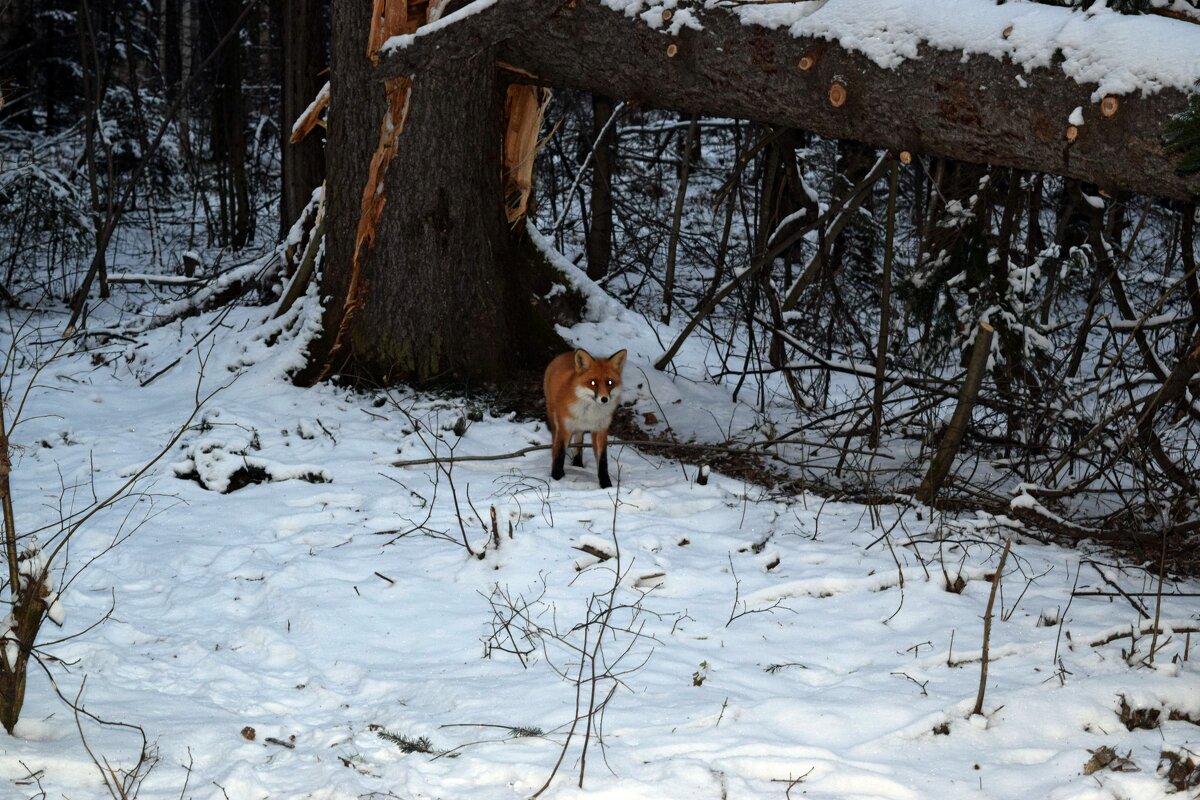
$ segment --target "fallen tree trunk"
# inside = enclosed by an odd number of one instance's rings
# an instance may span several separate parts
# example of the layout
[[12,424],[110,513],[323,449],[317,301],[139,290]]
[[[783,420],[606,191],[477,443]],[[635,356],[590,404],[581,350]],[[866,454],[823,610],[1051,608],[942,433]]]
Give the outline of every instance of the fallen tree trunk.
[[[923,45],[892,68],[882,67],[863,54],[817,37],[794,36],[789,30],[745,22],[733,11],[718,8],[687,11],[703,28],[683,27],[674,36],[592,0],[506,0],[440,28],[386,44],[375,78],[415,74],[434,60],[470,56],[491,45],[512,79],[583,90],[689,114],[739,118],[805,129],[823,136],[971,162],[993,164],[1078,178],[1111,190],[1127,190],[1160,197],[1187,199],[1200,194],[1200,175],[1180,176],[1175,171],[1176,156],[1164,150],[1161,138],[1165,121],[1188,106],[1186,92],[1166,87],[1153,94],[1093,98],[1099,85],[1079,82],[1062,71],[1060,54],[1048,65],[1028,69],[1007,59]],[[1174,37],[1191,37],[1200,53],[1200,26],[1155,17],[1146,47],[1153,48],[1165,24]],[[1082,109],[1083,125],[1069,121],[1076,107]]]

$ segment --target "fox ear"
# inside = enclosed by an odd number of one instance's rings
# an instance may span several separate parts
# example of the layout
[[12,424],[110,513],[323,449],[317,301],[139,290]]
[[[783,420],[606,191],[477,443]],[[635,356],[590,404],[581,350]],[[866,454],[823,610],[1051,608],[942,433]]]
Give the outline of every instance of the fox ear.
[[608,360],[613,367],[619,372],[621,371],[625,362],[627,355],[627,350],[623,349],[613,354]]
[[584,349],[577,349],[574,354],[574,363],[576,372],[581,373],[591,368],[594,362],[594,358]]

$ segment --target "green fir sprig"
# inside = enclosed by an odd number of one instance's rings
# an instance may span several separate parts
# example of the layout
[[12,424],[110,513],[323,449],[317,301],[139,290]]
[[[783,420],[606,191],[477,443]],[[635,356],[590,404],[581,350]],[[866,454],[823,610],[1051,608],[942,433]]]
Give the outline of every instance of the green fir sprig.
[[426,736],[412,737],[382,729],[376,732],[378,737],[395,745],[405,754],[418,753],[430,754],[434,752],[430,739]]
[[1181,155],[1175,170],[1180,174],[1186,175],[1200,171],[1200,94],[1192,94],[1187,109],[1169,119],[1166,125],[1164,138],[1168,149]]

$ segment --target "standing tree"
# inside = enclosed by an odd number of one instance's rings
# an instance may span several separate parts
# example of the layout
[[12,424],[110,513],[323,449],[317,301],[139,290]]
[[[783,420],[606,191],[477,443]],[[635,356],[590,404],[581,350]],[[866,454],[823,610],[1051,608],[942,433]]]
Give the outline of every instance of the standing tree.
[[[233,36],[221,51],[214,67],[214,90],[210,96],[211,110],[210,140],[212,155],[217,167],[217,182],[221,224],[221,240],[236,250],[246,245],[253,232],[254,220],[247,169],[246,116],[243,92],[245,68],[241,36]],[[206,50],[215,50],[225,33],[236,26],[244,11],[243,0],[218,0],[201,17]]]
[[[427,19],[427,6],[402,0],[377,0],[371,15],[352,3],[333,7],[333,48],[327,158],[327,246],[321,294],[328,296],[322,337],[314,345],[312,362],[299,380],[317,380],[343,371],[382,382],[402,378],[420,381],[454,378],[469,382],[498,381],[523,362],[542,363],[562,342],[530,309],[528,288],[536,279],[520,225],[510,226],[503,171],[507,85],[497,66],[498,48],[489,45],[468,59],[452,54],[412,80],[400,74],[384,81],[377,66],[379,49],[390,35],[412,35]],[[536,103],[509,103],[508,130],[531,130],[525,118],[539,111]]]
[[613,175],[616,157],[616,131],[609,121],[614,112],[613,100],[602,95],[592,95],[592,137],[594,145],[591,191],[590,227],[587,243],[587,275],[594,280],[599,280],[608,274],[612,255],[614,229],[613,214]]
[[313,191],[324,179],[324,153],[319,137],[309,136],[295,142],[288,141],[294,124],[320,91],[323,81],[321,74],[328,63],[325,48],[329,2],[325,0],[282,0],[280,18],[282,54],[281,107],[280,135],[282,163],[280,214],[281,231],[284,235],[303,211]]

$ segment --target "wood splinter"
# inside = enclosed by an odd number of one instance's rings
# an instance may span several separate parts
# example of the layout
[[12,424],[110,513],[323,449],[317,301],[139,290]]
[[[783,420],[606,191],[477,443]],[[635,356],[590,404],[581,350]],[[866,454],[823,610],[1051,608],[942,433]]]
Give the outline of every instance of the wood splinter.
[[678,47],[674,42],[668,45],[666,52],[668,58],[674,58],[678,52]]
[[828,94],[831,105],[836,108],[842,107],[845,103],[847,99],[847,90],[845,85],[837,80],[831,83]]
[[1100,104],[1100,109],[1103,117],[1108,118],[1114,117],[1118,111],[1119,107],[1119,100],[1114,96],[1110,95],[1103,98]]

